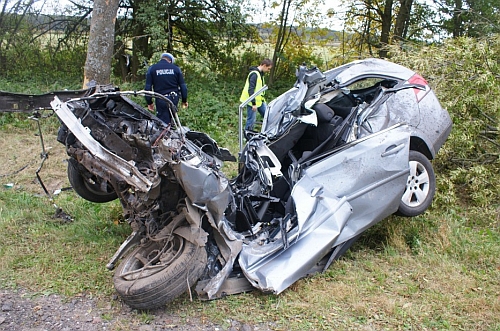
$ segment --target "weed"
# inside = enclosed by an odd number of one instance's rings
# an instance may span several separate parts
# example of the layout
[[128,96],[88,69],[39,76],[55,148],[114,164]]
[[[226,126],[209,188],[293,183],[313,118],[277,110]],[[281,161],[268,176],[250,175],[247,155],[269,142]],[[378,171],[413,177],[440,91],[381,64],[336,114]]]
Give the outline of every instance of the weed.
[[154,321],[154,315],[151,314],[143,311],[139,313],[138,316],[139,319],[142,324],[152,324],[150,323]]
[[[445,51],[447,62],[437,62],[440,58],[428,60],[415,51],[415,55],[399,54],[409,67],[420,68],[424,76],[455,77],[450,81],[434,80],[442,101],[452,113],[455,126],[449,139],[434,161],[438,188],[432,208],[419,217],[407,218],[392,216],[366,231],[344,256],[332,264],[326,272],[301,280],[279,295],[267,294],[255,291],[208,302],[191,301],[185,294],[163,308],[187,319],[196,316],[229,327],[228,318],[251,324],[271,321],[277,330],[351,330],[364,329],[387,330],[476,330],[500,330],[500,290],[498,282],[500,269],[500,219],[498,162],[473,164],[482,151],[492,152],[490,147],[476,137],[483,124],[471,116],[473,103],[488,111],[498,112],[497,98],[490,96],[500,91],[497,80],[487,80],[493,87],[466,78],[456,77],[454,72],[443,72],[456,54]],[[1,142],[0,151],[2,183],[13,183],[13,188],[0,188],[0,283],[2,287],[26,287],[36,293],[60,293],[71,296],[84,292],[106,300],[113,292],[111,275],[104,266],[131,230],[122,220],[121,207],[117,202],[94,204],[83,200],[71,191],[62,191],[53,201],[75,219],[68,224],[54,217],[54,206],[46,197],[34,175],[39,163],[40,143],[35,122],[19,114],[0,117]],[[233,154],[238,152],[238,100],[242,82],[197,82],[188,82],[190,90],[190,108],[178,112],[182,122],[191,129],[208,133],[223,147],[229,148]],[[55,139],[58,124],[56,118],[49,118],[42,126],[50,156],[40,173],[50,192],[68,186],[66,175],[65,151]],[[152,323],[154,314],[143,312],[136,315],[136,324]],[[230,177],[237,172],[237,163],[225,163],[223,170]],[[467,59],[462,62],[472,68],[483,68]],[[462,98],[463,84],[469,84],[468,92]],[[270,89],[269,99],[281,91]],[[142,83],[131,89],[143,89]]]

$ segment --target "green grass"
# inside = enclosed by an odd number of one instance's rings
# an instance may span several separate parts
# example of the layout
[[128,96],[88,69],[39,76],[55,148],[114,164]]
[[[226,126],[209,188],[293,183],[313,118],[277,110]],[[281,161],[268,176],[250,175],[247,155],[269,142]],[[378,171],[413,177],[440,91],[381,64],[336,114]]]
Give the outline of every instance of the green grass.
[[45,293],[55,292],[71,296],[83,292],[110,294],[112,290],[109,273],[104,267],[111,255],[130,232],[129,225],[120,223],[121,207],[115,203],[102,204],[93,204],[78,198],[70,192],[57,203],[64,207],[64,211],[75,219],[72,223],[54,217],[56,209],[46,196],[39,197],[26,193],[3,189],[0,193],[0,232],[3,237],[0,253],[0,282],[5,286],[20,286]]
[[[392,216],[367,231],[344,257],[337,261],[324,273],[300,280],[280,295],[270,295],[255,291],[208,302],[190,301],[187,293],[164,308],[184,318],[201,317],[229,328],[227,318],[250,324],[273,323],[275,330],[328,330],[339,329],[354,330],[366,328],[397,330],[500,330],[500,266],[498,256],[500,250],[499,219],[498,210],[493,207],[487,210],[476,208],[445,210],[431,210],[421,216],[411,219]],[[54,206],[44,197],[3,189],[0,193],[0,235],[4,238],[0,251],[0,280],[2,286],[23,287],[40,294],[61,293],[71,297],[84,292],[108,302],[113,293],[111,273],[105,269],[105,264],[130,231],[128,225],[119,222],[121,210],[117,203],[93,204],[78,198],[71,192],[63,193],[55,202],[76,219],[68,223],[54,217]],[[154,314],[143,312],[134,316],[138,324],[147,324],[154,320]]]
[[[392,216],[366,231],[354,246],[325,272],[299,281],[279,295],[270,295],[255,291],[208,302],[191,301],[187,293],[168,305],[164,309],[187,320],[194,317],[220,324],[227,330],[230,326],[228,318],[249,324],[270,323],[277,330],[500,330],[500,194],[498,161],[489,164],[462,160],[476,160],[476,153],[499,151],[495,145],[486,144],[473,134],[477,131],[466,107],[452,107],[452,102],[462,100],[457,92],[465,80],[457,78],[447,82],[447,88],[440,91],[440,98],[448,107],[457,126],[434,162],[438,189],[433,205],[425,214],[410,219]],[[46,197],[29,189],[34,174],[25,171],[19,175],[0,177],[1,183],[14,183],[13,189],[0,188],[0,287],[26,287],[33,293],[61,293],[70,297],[85,293],[100,299],[103,304],[113,303],[112,273],[104,267],[130,231],[129,225],[120,222],[121,208],[118,203],[94,204],[83,200],[70,191],[64,191],[53,201],[75,219],[68,223],[53,217],[56,208]],[[198,82],[188,82],[190,88],[189,109],[179,113],[182,123],[192,129],[209,133],[220,145],[238,153],[237,126],[240,82]],[[33,157],[22,159],[23,154],[37,155],[38,147],[36,123],[20,115],[0,115],[0,131],[4,138],[3,150],[14,144],[20,144],[3,156],[4,165],[20,166],[31,161]],[[66,180],[62,157],[55,153],[55,137],[49,136],[45,143],[52,147],[47,166],[61,168],[60,172],[51,172],[47,181]],[[114,330],[127,330],[132,325],[150,324],[155,318],[154,312],[135,312],[130,319],[120,316]],[[51,118],[42,128],[44,132],[56,134],[57,121]],[[475,97],[490,101],[499,99],[475,92]],[[234,174],[236,165],[227,163],[223,171]],[[143,88],[142,83],[130,87],[122,86],[122,90]],[[482,108],[498,112],[498,107],[487,104]],[[270,96],[278,95],[280,91],[271,89]],[[44,169],[41,177],[45,179],[48,172]],[[102,319],[111,320],[114,316],[106,315]],[[453,54],[447,53],[447,60],[451,61]],[[497,82],[492,91],[500,90]],[[7,174],[9,169],[3,169],[0,174]]]

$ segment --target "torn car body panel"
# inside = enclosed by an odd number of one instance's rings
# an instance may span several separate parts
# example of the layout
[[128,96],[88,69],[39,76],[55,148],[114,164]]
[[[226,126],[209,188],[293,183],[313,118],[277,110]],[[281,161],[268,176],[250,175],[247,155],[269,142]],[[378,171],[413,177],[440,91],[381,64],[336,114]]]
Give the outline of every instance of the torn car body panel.
[[89,128],[84,127],[81,123],[68,108],[66,104],[61,102],[57,95],[51,103],[52,108],[77,139],[88,149],[89,153],[106,167],[114,170],[121,175],[121,178],[143,192],[149,191],[158,182],[154,183],[141,173],[137,169],[133,163],[130,163],[105,148],[93,138],[89,132]]
[[[181,126],[174,105],[170,105],[175,124],[166,126],[160,120],[126,97],[127,93],[138,95],[145,91],[100,93],[64,102],[55,97],[52,106],[62,123],[57,139],[65,145],[69,157],[91,174],[113,188],[123,208],[124,215],[134,233],[115,253],[108,266],[112,268],[122,259],[114,275],[115,288],[123,300],[133,308],[152,309],[172,300],[197,282],[196,291],[201,299],[208,300],[256,288],[266,292],[281,293],[300,278],[327,268],[333,260],[341,256],[364,231],[389,215],[402,210],[415,215],[427,210],[433,195],[432,182],[426,181],[409,187],[410,164],[415,153],[425,153],[430,159],[439,150],[451,127],[447,113],[442,109],[428,86],[409,82],[414,72],[386,61],[369,59],[348,64],[323,73],[316,68],[300,67],[293,87],[270,103],[260,133],[246,131],[247,143],[239,151],[239,174],[234,178],[228,179],[222,171],[223,162],[237,160],[207,135]],[[423,203],[413,201],[404,210],[402,196],[409,198],[409,191],[428,192]],[[441,118],[437,128],[427,123],[420,104],[424,104]],[[414,90],[426,92],[418,99]],[[430,165],[425,162],[427,173],[433,173]]]
[[407,126],[398,125],[361,141],[354,142],[303,170],[303,176],[293,188],[292,195],[298,220],[297,232],[290,234],[288,249],[283,237],[275,243],[260,245],[253,243],[243,246],[239,261],[244,273],[254,286],[264,291],[279,293],[299,279],[307,275],[314,265],[335,247],[347,241],[397,210],[408,172],[408,161],[409,134]]
[[[311,190],[315,190],[316,184],[309,187],[297,187],[292,195],[309,204],[297,206],[299,214],[305,206],[310,207],[308,211],[304,210],[304,214],[310,212],[307,218],[307,231],[303,232],[293,231],[288,238],[282,238],[278,242],[260,245],[252,243],[243,247],[239,261],[245,275],[254,287],[266,292],[280,293],[299,279],[305,277],[310,271],[331,249],[348,219],[352,211],[351,207],[345,199],[332,198],[327,195],[321,196],[311,196]],[[289,247],[285,248],[285,240],[289,240]],[[303,180],[307,181],[309,179],[306,175]],[[315,184],[313,180],[306,184]]]

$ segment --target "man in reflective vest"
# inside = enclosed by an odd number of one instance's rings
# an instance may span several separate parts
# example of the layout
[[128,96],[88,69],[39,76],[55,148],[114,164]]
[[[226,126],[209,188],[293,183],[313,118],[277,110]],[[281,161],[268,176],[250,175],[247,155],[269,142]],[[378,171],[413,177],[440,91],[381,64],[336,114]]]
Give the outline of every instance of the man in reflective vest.
[[[264,74],[270,71],[273,64],[271,60],[266,58],[261,61],[260,65],[256,67],[254,66],[250,67],[250,72],[248,76],[240,98],[240,102],[245,102],[248,98],[265,85]],[[256,112],[258,111],[262,117],[264,116],[267,106],[264,96],[264,92],[254,98],[247,106],[247,119],[245,127],[245,130],[253,130],[256,120]]]
[[[187,95],[187,86],[184,80],[183,74],[178,66],[173,64],[175,60],[172,54],[168,53],[163,53],[159,62],[151,66],[147,72],[146,79],[145,90],[150,91],[152,90],[165,96],[171,101],[175,107],[171,112],[176,112],[180,96],[182,101],[182,108],[188,108]],[[171,118],[170,108],[166,101],[156,97],[155,101],[157,113],[157,117],[161,119],[165,124],[170,124]],[[145,98],[148,105],[148,108],[152,113],[154,110],[153,102],[151,96],[146,96]]]

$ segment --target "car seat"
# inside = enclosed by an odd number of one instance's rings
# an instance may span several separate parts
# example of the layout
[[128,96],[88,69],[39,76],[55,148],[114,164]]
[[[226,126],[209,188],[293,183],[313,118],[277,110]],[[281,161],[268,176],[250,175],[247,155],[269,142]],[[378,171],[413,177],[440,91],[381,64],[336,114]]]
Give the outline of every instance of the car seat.
[[344,119],[341,116],[335,115],[327,122],[320,122],[320,117],[323,119],[328,119],[331,113],[335,114],[336,112],[332,109],[324,104],[318,104],[313,107],[313,109],[322,114],[318,116],[318,126],[314,132],[311,127],[308,130],[308,134],[312,135],[316,143],[312,149],[304,149],[301,158],[297,161],[300,163],[304,162],[310,159],[314,156],[325,152],[343,143],[347,142],[348,137],[356,116],[356,107],[351,107],[349,115],[348,113]]

